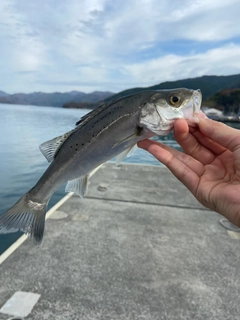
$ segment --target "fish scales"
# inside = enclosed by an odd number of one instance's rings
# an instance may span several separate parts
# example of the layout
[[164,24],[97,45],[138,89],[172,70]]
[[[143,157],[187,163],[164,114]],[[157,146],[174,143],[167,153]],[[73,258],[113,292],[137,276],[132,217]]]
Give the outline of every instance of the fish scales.
[[70,132],[46,142],[39,146],[42,152],[50,163],[48,168],[34,187],[21,198],[16,204],[0,217],[0,233],[14,232],[20,230],[32,236],[36,243],[40,243],[43,237],[46,211],[48,202],[54,192],[63,184],[67,182],[66,191],[72,191],[83,197],[87,190],[89,173],[99,165],[116,156],[119,162],[136,144],[140,140],[154,136],[168,134],[173,128],[175,120],[179,118],[191,118],[194,113],[199,113],[201,104],[201,94],[199,90],[180,88],[180,89],[148,91],[140,92],[105,104],[81,118],[77,123],[77,127]]
[[[112,147],[118,143],[120,139],[128,138],[133,132],[133,127],[138,125],[138,112],[140,107],[152,93],[146,91],[142,96],[140,101],[131,97],[107,104],[94,111],[84,120],[79,125],[63,143],[55,155],[55,162],[51,164],[42,177],[34,191],[36,193],[41,195],[42,199],[48,198],[48,192],[54,193],[65,181],[61,174],[64,170],[66,175],[68,175],[68,180],[72,180],[77,177],[85,175],[90,171],[102,163],[112,158],[117,154],[136,143],[140,137],[136,136],[135,140],[126,141],[115,148]],[[55,180],[59,180],[55,184],[47,185],[43,187],[41,182],[45,183],[49,176],[55,176]],[[131,111],[127,107],[131,102]],[[111,131],[111,136],[109,133],[109,128]],[[62,177],[62,179],[57,179],[57,177]],[[153,134],[149,134],[145,137],[152,135]],[[92,156],[94,151],[94,159]]]

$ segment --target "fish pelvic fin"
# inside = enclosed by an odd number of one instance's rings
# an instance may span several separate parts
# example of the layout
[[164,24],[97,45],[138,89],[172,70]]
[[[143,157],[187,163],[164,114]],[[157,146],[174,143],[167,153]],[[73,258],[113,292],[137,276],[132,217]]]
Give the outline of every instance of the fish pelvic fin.
[[33,239],[36,244],[40,244],[42,240],[44,232],[46,211],[48,202],[46,203],[41,203],[35,202],[30,199],[30,192],[25,194],[22,198],[20,198],[18,202],[6,212],[0,216],[0,234],[12,233],[14,232],[21,231],[33,238]]
[[66,192],[73,192],[80,196],[79,197],[83,198],[86,194],[88,189],[89,179],[89,175],[88,175],[81,177],[74,180],[68,181],[68,182],[65,189]]

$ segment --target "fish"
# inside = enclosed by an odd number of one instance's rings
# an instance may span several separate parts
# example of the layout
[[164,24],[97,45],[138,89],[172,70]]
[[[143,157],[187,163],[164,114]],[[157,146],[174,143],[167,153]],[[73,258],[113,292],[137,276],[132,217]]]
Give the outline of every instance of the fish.
[[48,203],[53,193],[66,183],[66,192],[73,192],[82,197],[86,194],[90,173],[98,166],[115,157],[118,164],[134,149],[138,141],[156,136],[166,135],[173,130],[174,122],[179,118],[192,119],[201,112],[200,110],[202,98],[201,91],[184,88],[176,88],[178,89],[141,91],[103,104],[81,118],[74,129],[62,135],[41,144],[39,148],[50,164],[34,187],[24,195],[6,212],[0,218],[0,234],[21,231],[30,236],[36,244],[41,243],[44,235],[45,219]]

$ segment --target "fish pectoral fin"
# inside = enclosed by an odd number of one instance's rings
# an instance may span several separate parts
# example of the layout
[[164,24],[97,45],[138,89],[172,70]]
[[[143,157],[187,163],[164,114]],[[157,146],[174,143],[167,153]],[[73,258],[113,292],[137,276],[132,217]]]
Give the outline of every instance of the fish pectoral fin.
[[114,148],[118,146],[123,143],[136,138],[142,135],[144,130],[143,131],[143,127],[139,126],[136,126],[135,131],[134,133],[127,137],[122,140],[119,141],[113,145],[113,149]]
[[87,175],[82,177],[69,181],[68,182],[65,189],[66,192],[73,192],[80,196],[82,198],[84,197],[87,192],[89,181],[89,175]]
[[39,147],[42,153],[48,161],[49,162],[53,161],[54,158],[58,150],[63,143],[71,134],[73,130],[71,131],[66,133],[51,140],[45,142],[40,145]]
[[133,134],[128,137],[124,139],[119,141],[113,145],[113,149],[114,148],[118,146],[123,143],[133,139],[137,137],[137,136],[135,133]]
[[129,157],[130,156],[134,153],[137,148],[137,147],[136,143],[135,145],[130,147],[131,148],[128,148],[118,155],[117,154],[116,159],[115,163],[117,167],[122,161],[125,157]]

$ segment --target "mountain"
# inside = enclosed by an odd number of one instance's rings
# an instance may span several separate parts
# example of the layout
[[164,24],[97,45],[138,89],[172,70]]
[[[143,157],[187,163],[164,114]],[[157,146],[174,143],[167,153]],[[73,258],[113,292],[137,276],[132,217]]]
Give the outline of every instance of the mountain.
[[214,108],[222,111],[224,115],[230,115],[228,114],[235,115],[240,115],[240,88],[236,88],[232,89],[226,89],[222,90],[209,98],[209,99],[205,100],[205,106],[212,108]]
[[83,102],[68,102],[63,105],[63,108],[85,109],[94,109],[98,107],[99,105],[99,103]]
[[8,96],[8,94],[3,91],[0,90],[0,97]]
[[83,92],[75,91],[60,93],[61,92],[50,93],[36,92],[28,94],[19,93],[10,95],[0,90],[0,103],[19,104],[30,105],[47,106],[62,107],[63,105],[67,108],[76,107],[82,108],[84,104],[81,103],[90,103],[93,105],[88,105],[89,108],[94,108],[98,105],[97,103],[102,101],[106,102],[120,97],[138,92],[147,90],[170,89],[183,87],[195,89],[201,89],[203,96],[203,102],[205,101],[215,94],[225,89],[229,89],[240,88],[240,74],[236,75],[224,76],[205,76],[194,78],[190,78],[181,80],[164,82],[153,86],[147,87],[132,88],[115,94],[111,92],[101,92],[97,91],[87,94]]
[[36,92],[28,94],[20,93],[8,95],[7,94],[3,95],[0,94],[0,103],[3,103],[28,105],[47,106],[61,107],[67,102],[84,102],[95,103],[99,101],[102,101],[108,97],[114,94],[110,92],[103,92],[97,91],[87,94],[83,92],[75,91],[70,91],[72,92],[60,93],[61,92],[50,93]]
[[141,91],[150,90],[167,89],[180,88],[182,87],[194,89],[201,89],[202,95],[204,100],[210,97],[216,93],[224,89],[229,89],[236,88],[240,87],[240,74],[236,75],[224,76],[205,76],[194,78],[190,78],[181,80],[164,82],[153,86],[148,87],[144,87],[134,88],[122,91],[104,100],[107,101],[119,98],[123,96],[135,93]]

